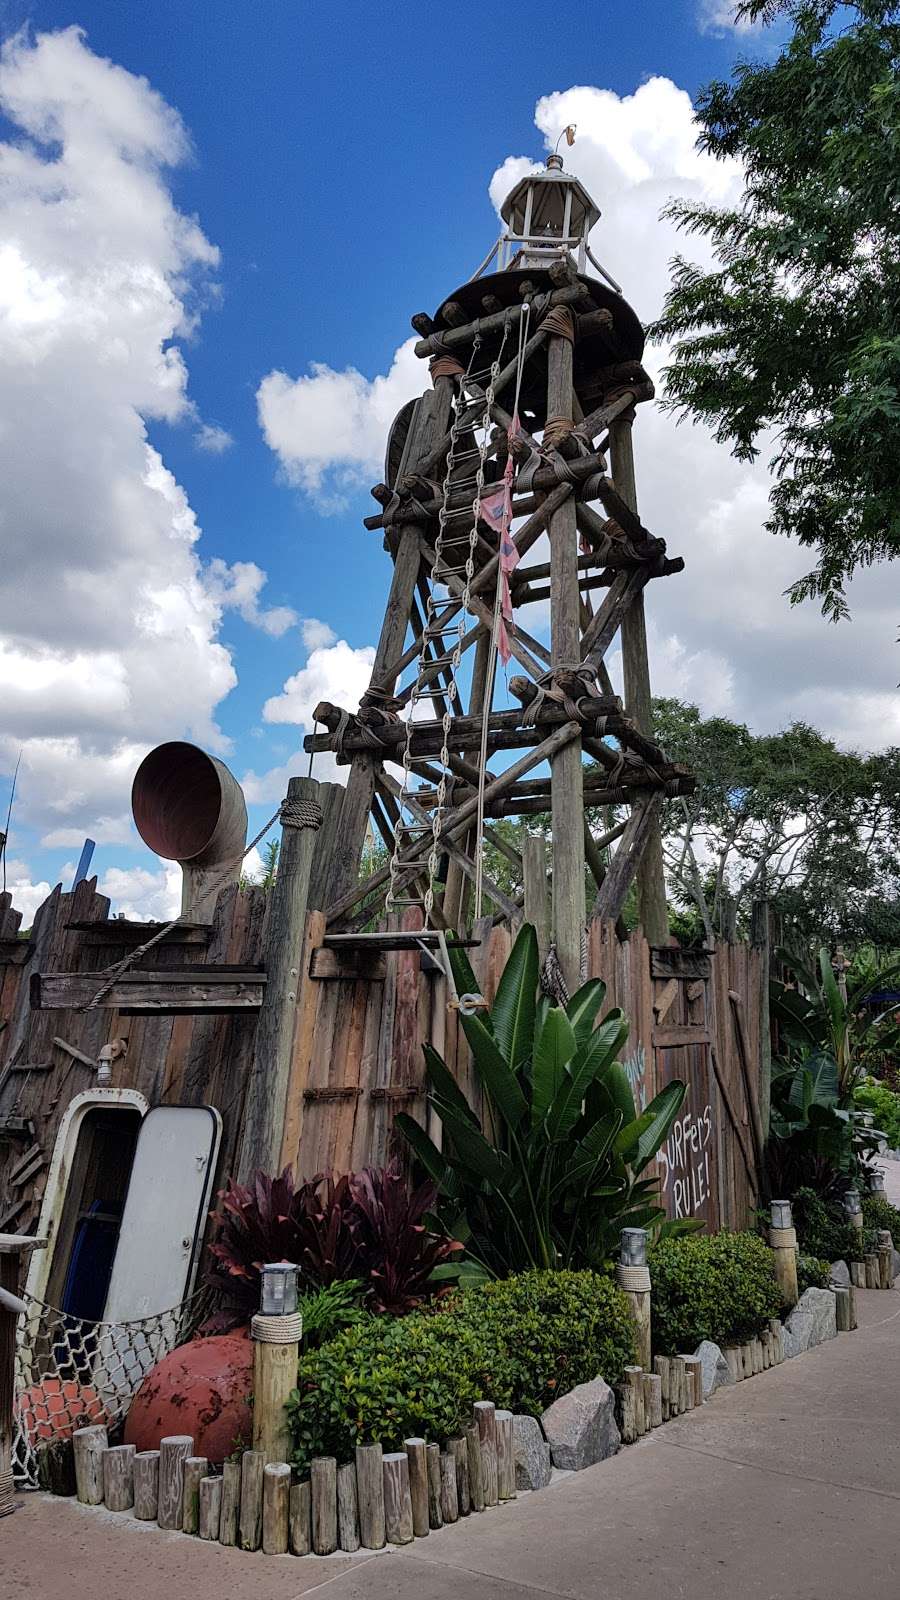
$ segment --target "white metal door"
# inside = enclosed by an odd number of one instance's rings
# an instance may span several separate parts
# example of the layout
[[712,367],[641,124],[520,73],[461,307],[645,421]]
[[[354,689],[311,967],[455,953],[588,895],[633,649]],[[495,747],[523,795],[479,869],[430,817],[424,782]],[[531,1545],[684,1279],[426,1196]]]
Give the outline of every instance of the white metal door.
[[122,1322],[146,1317],[176,1306],[190,1293],[196,1272],[200,1242],[210,1198],[221,1132],[221,1117],[213,1107],[158,1107],[147,1112],[139,1133],[103,1320]]

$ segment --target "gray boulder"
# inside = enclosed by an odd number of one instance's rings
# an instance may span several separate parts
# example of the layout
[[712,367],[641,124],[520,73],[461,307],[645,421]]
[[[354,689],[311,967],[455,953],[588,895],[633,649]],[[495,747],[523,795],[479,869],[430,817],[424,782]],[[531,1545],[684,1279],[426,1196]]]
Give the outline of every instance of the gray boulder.
[[832,1263],[830,1267],[830,1280],[831,1284],[839,1287],[849,1287],[851,1283],[851,1278],[849,1268],[846,1262],[839,1260]]
[[613,1391],[600,1377],[577,1387],[557,1400],[543,1413],[541,1424],[550,1448],[553,1466],[566,1470],[581,1470],[616,1453],[621,1445],[621,1437],[615,1421],[615,1401]]
[[721,1348],[714,1342],[706,1340],[699,1345],[693,1355],[701,1361],[703,1400],[708,1400],[718,1387],[735,1383]]
[[513,1428],[516,1486],[517,1490],[538,1490],[548,1485],[551,1475],[551,1457],[550,1446],[543,1436],[539,1422],[531,1415],[515,1414],[513,1420]]
[[786,1320],[784,1330],[785,1355],[789,1358],[795,1356],[836,1335],[835,1297],[828,1289],[811,1288],[806,1291]]
[[895,1279],[900,1275],[900,1252],[895,1248],[892,1253],[892,1278]]

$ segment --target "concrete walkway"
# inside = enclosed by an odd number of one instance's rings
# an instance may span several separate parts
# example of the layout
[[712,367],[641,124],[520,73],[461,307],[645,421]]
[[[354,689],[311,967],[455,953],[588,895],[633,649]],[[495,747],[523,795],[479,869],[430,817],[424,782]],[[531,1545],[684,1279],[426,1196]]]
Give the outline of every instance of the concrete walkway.
[[546,1490],[451,1526],[400,1550],[323,1559],[249,1555],[166,1533],[131,1518],[40,1495],[23,1496],[20,1510],[0,1523],[0,1592],[25,1600],[289,1600],[323,1590],[338,1600],[535,1600],[539,1597],[721,1600],[896,1600],[897,1525],[900,1507],[900,1293],[858,1293],[861,1328],[714,1397],[712,1401],[595,1468],[565,1477]]

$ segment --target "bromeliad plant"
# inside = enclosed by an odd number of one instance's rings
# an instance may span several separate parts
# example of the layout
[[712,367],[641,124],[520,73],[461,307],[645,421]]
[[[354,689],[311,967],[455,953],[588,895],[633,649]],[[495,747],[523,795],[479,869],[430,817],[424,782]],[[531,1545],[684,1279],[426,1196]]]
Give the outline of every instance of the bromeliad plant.
[[[620,1009],[612,1010],[595,1026],[606,992],[601,980],[588,981],[563,1009],[538,998],[538,952],[535,928],[524,925],[511,952],[489,1013],[460,1014],[484,1097],[484,1122],[479,1122],[441,1057],[429,1045],[424,1046],[433,1107],[441,1119],[443,1137],[440,1151],[415,1120],[402,1114],[396,1122],[439,1190],[439,1214],[447,1231],[464,1242],[473,1272],[499,1277],[536,1268],[597,1267],[609,1258],[623,1226],[653,1227],[663,1216],[653,1179],[640,1177],[668,1135],[687,1090],[682,1082],[669,1083],[638,1116],[627,1074],[616,1058],[628,1037],[628,1024]],[[450,951],[458,992],[477,993],[478,985],[462,950]]]

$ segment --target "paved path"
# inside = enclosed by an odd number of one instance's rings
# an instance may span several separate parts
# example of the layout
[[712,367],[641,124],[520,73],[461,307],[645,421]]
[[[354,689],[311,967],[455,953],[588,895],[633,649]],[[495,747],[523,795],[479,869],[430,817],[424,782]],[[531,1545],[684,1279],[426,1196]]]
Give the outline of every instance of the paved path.
[[22,1600],[287,1600],[327,1589],[329,1600],[569,1600],[681,1600],[897,1600],[897,1527],[900,1505],[900,1289],[893,1293],[859,1293],[861,1329],[729,1390],[598,1467],[563,1478],[546,1490],[445,1529],[403,1550],[328,1559],[266,1558],[199,1543],[120,1516],[44,1496],[25,1496],[20,1511],[0,1523],[0,1593]]

